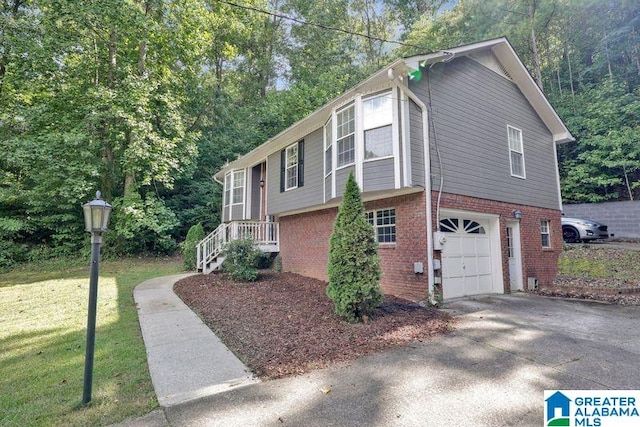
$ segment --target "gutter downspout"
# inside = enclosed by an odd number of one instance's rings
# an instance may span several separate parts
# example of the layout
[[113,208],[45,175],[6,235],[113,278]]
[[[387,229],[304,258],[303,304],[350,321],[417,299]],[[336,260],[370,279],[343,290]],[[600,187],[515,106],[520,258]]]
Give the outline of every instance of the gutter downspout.
[[[398,84],[402,91],[422,110],[422,130],[423,134],[425,174],[425,207],[427,234],[428,288],[428,295],[429,303],[436,305],[434,289],[433,250],[433,226],[432,211],[431,188],[430,144],[429,138],[428,117],[428,110],[426,104],[408,88],[408,85]],[[394,72],[390,70],[390,76]],[[397,78],[394,77],[397,83]]]

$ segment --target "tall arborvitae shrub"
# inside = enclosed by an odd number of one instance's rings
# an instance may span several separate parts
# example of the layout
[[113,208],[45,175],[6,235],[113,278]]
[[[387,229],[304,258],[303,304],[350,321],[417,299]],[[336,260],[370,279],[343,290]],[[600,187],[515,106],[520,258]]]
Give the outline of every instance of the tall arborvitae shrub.
[[350,174],[346,186],[330,240],[330,249],[327,269],[329,281],[327,288],[327,294],[333,300],[336,314],[351,322],[360,321],[382,303],[383,296],[379,280],[381,275],[377,250],[378,246],[375,237],[373,226],[366,219],[359,188],[352,173]]
[[196,246],[205,236],[203,227],[201,223],[198,223],[190,228],[187,234],[184,242],[182,246],[183,254],[183,263],[185,270],[195,270],[197,261],[196,258],[197,251]]

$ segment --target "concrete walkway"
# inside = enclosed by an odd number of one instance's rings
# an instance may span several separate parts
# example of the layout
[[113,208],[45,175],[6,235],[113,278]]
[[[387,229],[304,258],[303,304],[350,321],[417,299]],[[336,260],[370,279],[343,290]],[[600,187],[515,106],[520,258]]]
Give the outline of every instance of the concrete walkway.
[[[228,387],[236,380],[226,380],[226,386],[209,387],[213,391],[228,390],[187,401],[197,393],[184,393],[181,400],[167,391],[157,393],[164,407],[144,417],[123,423],[126,427],[207,426],[486,426],[539,426],[543,420],[543,390],[582,389],[636,389],[640,383],[640,307],[626,307],[552,299],[520,294],[470,298],[446,304],[447,310],[458,319],[455,332],[424,342],[416,342],[406,347],[379,353],[298,376],[251,384],[245,387]],[[154,385],[159,392],[156,377],[188,375],[201,377],[213,370],[210,365],[204,368],[194,365],[199,357],[166,365],[164,372],[153,359],[154,348],[148,350]],[[154,302],[148,302],[147,308],[155,306],[161,318],[169,316],[175,307],[166,303],[168,297],[158,298],[159,292],[170,292],[170,287],[154,290]],[[186,352],[197,347],[188,343],[193,331],[169,324],[165,333],[172,331],[182,336]],[[214,366],[224,365],[229,353],[206,356]],[[155,286],[148,282],[136,292],[147,292]],[[252,380],[246,376],[238,379],[242,385]],[[167,396],[183,403],[167,404]],[[204,395],[208,388],[203,385],[197,394]],[[211,351],[219,351],[222,344],[216,343]],[[245,372],[240,368],[231,378]],[[207,339],[218,342],[212,333]]]
[[154,388],[160,405],[166,407],[210,395],[236,387],[256,382],[250,371],[215,335],[197,316],[194,312],[179,299],[172,290],[175,282],[192,274],[183,274],[152,279],[139,284],[134,291],[134,298],[137,304],[140,324],[146,348],[149,367]]

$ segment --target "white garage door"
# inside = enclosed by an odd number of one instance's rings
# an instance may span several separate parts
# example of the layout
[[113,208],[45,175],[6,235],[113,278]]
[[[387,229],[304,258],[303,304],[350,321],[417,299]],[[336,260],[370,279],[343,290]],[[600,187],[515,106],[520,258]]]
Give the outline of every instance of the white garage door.
[[495,292],[492,285],[491,249],[488,222],[482,220],[462,217],[450,217],[440,220],[440,227],[446,237],[442,252],[442,265],[443,295],[445,299],[471,295]]

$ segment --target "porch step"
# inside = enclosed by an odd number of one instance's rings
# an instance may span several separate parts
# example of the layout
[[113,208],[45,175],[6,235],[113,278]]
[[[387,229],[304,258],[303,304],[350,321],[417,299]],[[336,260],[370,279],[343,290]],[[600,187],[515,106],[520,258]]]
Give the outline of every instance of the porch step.
[[227,243],[233,240],[247,238],[252,240],[265,252],[279,252],[279,224],[275,222],[247,221],[231,221],[233,222],[220,224],[216,229],[201,241],[197,244],[197,267],[198,271],[207,274],[215,270],[219,269],[225,258],[222,254]]
[[220,269],[222,264],[226,258],[225,256],[219,256],[215,259],[211,261],[213,262],[208,263],[206,268],[204,272],[204,274],[208,274],[214,271],[216,271]]

